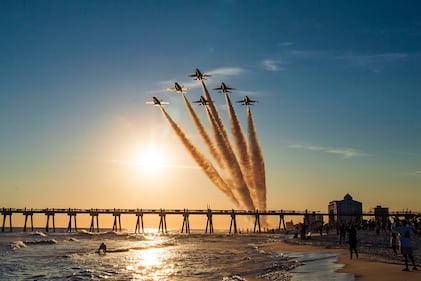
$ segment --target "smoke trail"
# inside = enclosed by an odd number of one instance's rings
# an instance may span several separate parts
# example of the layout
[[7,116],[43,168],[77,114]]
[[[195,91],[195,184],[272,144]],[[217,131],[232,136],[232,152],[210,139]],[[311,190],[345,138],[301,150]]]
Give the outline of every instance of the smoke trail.
[[230,189],[224,181],[220,176],[217,171],[209,160],[194,146],[181,129],[171,118],[161,105],[161,110],[164,115],[170,124],[172,128],[183,144],[187,150],[191,155],[196,162],[202,169],[208,177],[222,192],[226,194],[233,203],[239,208],[240,204]]
[[252,196],[253,202],[256,207],[258,206],[257,192],[254,180],[254,175],[251,169],[250,165],[250,161],[246,139],[243,133],[241,126],[234,109],[228,94],[225,94],[226,102],[230,121],[231,129],[233,135],[237,150],[237,154],[239,157],[241,169],[245,178],[247,185]]
[[252,164],[252,168],[254,173],[255,183],[258,199],[258,208],[261,210],[266,210],[266,193],[265,172],[264,161],[262,152],[259,144],[257,138],[257,136],[253,120],[251,110],[249,105],[247,111],[248,124],[249,146],[249,152]]
[[210,112],[211,110],[206,106],[207,113],[210,123],[213,132],[216,140],[216,143],[225,162],[231,179],[240,202],[243,204],[246,209],[254,211],[255,207],[248,188],[243,176],[241,169],[235,156],[229,144],[225,138],[222,131],[218,125],[215,116]]
[[207,133],[196,113],[193,108],[184,94],[182,94],[186,107],[190,114],[196,127],[204,142],[207,146],[210,153],[213,157],[219,166],[219,167],[223,169],[224,167],[224,163],[220,155],[213,144],[211,139]]
[[205,98],[209,101],[208,106],[212,115],[214,118],[216,123],[227,142],[229,146],[229,141],[228,135],[226,131],[222,121],[216,108],[212,101],[212,98],[210,94],[207,89],[206,85],[205,85],[203,80],[201,80],[202,88]]

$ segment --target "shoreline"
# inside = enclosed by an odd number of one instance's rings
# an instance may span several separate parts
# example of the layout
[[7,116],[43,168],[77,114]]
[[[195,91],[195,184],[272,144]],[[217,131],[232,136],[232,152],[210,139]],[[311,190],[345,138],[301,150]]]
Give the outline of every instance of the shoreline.
[[362,281],[393,281],[397,280],[416,281],[421,280],[421,258],[420,260],[421,249],[419,246],[421,242],[421,237],[417,236],[413,239],[415,260],[418,270],[413,272],[412,265],[410,267],[411,271],[407,272],[401,271],[405,267],[402,255],[395,257],[391,249],[386,246],[388,234],[376,234],[370,231],[362,231],[358,233],[361,240],[359,247],[359,258],[350,259],[349,254],[348,244],[338,245],[336,233],[323,236],[314,236],[310,239],[305,240],[289,238],[283,241],[277,242],[276,249],[292,252],[330,252],[339,254],[336,263],[345,265],[335,272],[354,274],[355,280]]

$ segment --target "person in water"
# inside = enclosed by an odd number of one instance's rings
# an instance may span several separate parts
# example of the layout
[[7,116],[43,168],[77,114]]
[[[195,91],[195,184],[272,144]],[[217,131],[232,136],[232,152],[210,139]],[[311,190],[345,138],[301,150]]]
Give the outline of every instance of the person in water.
[[100,247],[99,245],[98,253],[101,254],[101,253],[105,254],[107,249],[106,245],[104,244],[106,243],[101,243]]

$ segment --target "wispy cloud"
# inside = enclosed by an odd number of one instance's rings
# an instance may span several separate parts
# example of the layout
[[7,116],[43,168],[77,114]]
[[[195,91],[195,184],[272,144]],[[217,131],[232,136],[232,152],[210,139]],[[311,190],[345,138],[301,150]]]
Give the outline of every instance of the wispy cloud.
[[295,42],[292,42],[288,41],[286,42],[282,42],[277,45],[280,47],[286,47],[291,46],[295,44]]
[[287,146],[290,148],[299,149],[314,151],[318,151],[331,154],[341,155],[343,159],[347,159],[357,157],[363,157],[370,156],[370,155],[364,152],[359,151],[355,149],[349,148],[335,148],[319,146],[300,144],[292,144]]
[[205,73],[212,75],[231,76],[236,76],[241,74],[245,72],[246,71],[242,68],[238,67],[224,67],[220,68],[214,69]]
[[381,54],[369,54],[365,55],[359,54],[346,54],[340,55],[336,58],[346,61],[352,65],[363,67],[365,67],[375,72],[379,72],[387,66],[392,64],[399,63],[408,58],[409,55],[405,53],[383,53]]
[[285,64],[282,60],[266,59],[262,61],[262,64],[265,70],[272,71],[284,71],[285,69],[286,68],[282,66]]
[[411,54],[405,53],[378,53],[364,54],[345,51],[336,51],[314,50],[303,50],[296,49],[283,52],[279,55],[293,62],[298,59],[305,60],[335,61],[342,62],[343,65],[364,68],[370,71],[379,72],[388,66],[403,62],[409,58]]

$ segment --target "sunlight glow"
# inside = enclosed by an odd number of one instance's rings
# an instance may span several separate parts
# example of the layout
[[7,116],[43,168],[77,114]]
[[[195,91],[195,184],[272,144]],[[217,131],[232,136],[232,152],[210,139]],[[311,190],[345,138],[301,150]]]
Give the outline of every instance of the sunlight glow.
[[153,173],[160,172],[166,165],[167,167],[167,158],[165,152],[160,149],[159,149],[153,145],[150,145],[141,150],[137,156],[137,158],[136,162],[143,172]]

